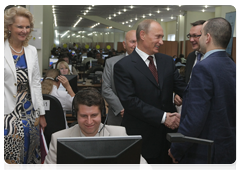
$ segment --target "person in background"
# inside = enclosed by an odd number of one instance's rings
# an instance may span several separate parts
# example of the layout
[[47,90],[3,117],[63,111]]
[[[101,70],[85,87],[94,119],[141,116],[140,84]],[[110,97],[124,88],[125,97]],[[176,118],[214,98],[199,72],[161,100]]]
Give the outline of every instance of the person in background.
[[[65,62],[69,65],[69,56],[67,54],[63,54],[62,56],[62,60],[63,58]],[[77,75],[77,79],[79,79],[79,78],[78,72],[73,65],[72,66],[72,73],[73,75]]]
[[103,65],[104,63],[104,58],[103,60],[100,53],[96,53],[95,59],[98,59],[98,64]]
[[67,63],[68,62],[62,61],[60,61],[57,65],[57,69],[59,69],[62,75],[68,75],[72,74]]
[[191,44],[193,51],[194,52],[189,53],[187,59],[186,63],[185,76],[185,82],[188,83],[189,83],[191,77],[192,69],[196,63],[197,61],[197,56],[198,54],[201,55],[200,58],[201,59],[204,55],[199,52],[199,47],[200,49],[199,42],[199,38],[201,35],[201,31],[203,24],[207,21],[203,20],[199,20],[192,23],[191,22],[192,28],[191,26],[188,36],[187,34],[187,39],[188,37]]
[[[205,22],[205,20],[199,20],[192,23],[191,24],[192,26],[187,37],[189,40],[192,46],[192,48],[194,51],[189,54],[186,60],[185,73],[184,79],[186,83],[189,83],[191,77],[192,69],[196,63],[197,61],[197,55],[200,55],[199,61],[203,56],[199,51],[200,46],[199,45],[199,37],[201,36],[201,32],[202,26]],[[182,98],[178,95],[176,93],[174,100],[174,104],[175,102],[176,106],[181,107],[182,103]]]
[[38,56],[36,48],[28,44],[28,43],[31,38],[31,32],[34,26],[33,19],[33,15],[26,9],[22,7],[13,7],[4,11],[4,159],[6,163],[13,164],[36,164],[41,163],[40,142],[40,128],[44,129],[46,127],[45,112],[43,105],[43,101],[40,81],[41,77],[39,70]]
[[122,124],[126,129],[128,135],[141,135],[143,143],[142,146],[142,154],[148,163],[153,164],[162,164],[171,163],[172,161],[168,155],[168,147],[170,147],[170,142],[167,141],[166,136],[167,133],[175,132],[178,127],[180,120],[180,114],[176,112],[176,109],[173,104],[173,91],[181,96],[186,86],[184,81],[176,69],[174,61],[171,56],[168,56],[164,54],[158,53],[160,46],[163,45],[163,37],[164,35],[163,30],[160,24],[154,20],[147,19],[141,22],[138,26],[136,32],[137,46],[132,53],[117,62],[114,66],[114,82],[117,93],[118,96],[124,109],[124,114]]
[[127,136],[126,131],[124,127],[117,126],[113,126],[105,125],[101,123],[101,115],[104,110],[105,105],[102,97],[98,90],[94,88],[84,88],[77,93],[73,101],[74,109],[77,115],[77,120],[78,124],[68,129],[57,132],[53,134],[51,140],[48,154],[45,158],[45,164],[56,164],[57,162],[57,138],[62,137],[88,137],[111,136]]
[[[199,42],[200,47],[199,50],[204,56],[201,61],[197,62],[192,71],[191,79],[185,91],[183,98],[183,103],[181,116],[181,120],[178,132],[186,136],[210,140],[214,141],[211,152],[211,160],[213,164],[233,164],[236,160],[236,64],[231,59],[225,51],[232,35],[232,29],[230,24],[225,18],[214,18],[205,22],[202,27]],[[184,143],[172,143],[169,151],[169,155],[172,159],[174,163],[189,164],[207,164],[208,147],[205,145],[186,142]]]
[[[72,104],[73,98],[75,95],[66,77],[61,75],[60,71],[56,69],[52,69],[48,70],[43,80],[42,85],[42,94],[48,94],[53,96],[57,98],[60,102],[62,106],[64,113],[65,120],[66,124],[66,128],[68,128],[66,117],[66,111],[68,110],[72,110]],[[60,83],[63,85],[66,90],[65,91],[59,90],[57,89],[60,87]]]
[[123,46],[126,51],[126,53],[121,55],[110,58],[106,60],[106,64],[104,70],[102,78],[103,78],[102,87],[102,94],[108,104],[109,108],[108,109],[108,119],[107,124],[112,125],[121,125],[123,114],[124,116],[124,109],[117,95],[114,82],[114,66],[118,61],[132,53],[137,44],[136,37],[136,30],[131,30],[127,32],[125,36],[125,40],[123,42]]

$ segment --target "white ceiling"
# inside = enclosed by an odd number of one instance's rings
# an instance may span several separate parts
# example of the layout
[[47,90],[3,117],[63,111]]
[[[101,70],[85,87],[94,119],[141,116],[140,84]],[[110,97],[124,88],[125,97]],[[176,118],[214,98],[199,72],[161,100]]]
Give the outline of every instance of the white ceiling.
[[[215,12],[215,7],[218,5],[213,5],[205,7],[205,5],[181,5],[183,6],[175,5],[93,5],[95,6],[89,5],[53,5],[53,13],[55,13],[57,26],[58,27],[54,27],[59,30],[59,34],[62,34],[68,30],[66,29],[73,27],[76,22],[77,22],[81,16],[82,20],[78,23],[74,29],[77,30],[85,29],[89,30],[93,25],[97,24],[97,22],[84,18],[86,16],[97,16],[109,20],[116,22],[118,24],[122,24],[131,28],[134,24],[145,16],[145,19],[163,19],[163,22],[167,22],[172,20],[176,20],[176,16],[185,14],[185,11],[195,11],[202,12],[203,8],[207,12]],[[108,27],[111,25],[106,25],[101,23],[94,28],[99,28],[103,29]],[[126,10],[124,13],[124,9]],[[108,18],[111,17],[111,19]]]

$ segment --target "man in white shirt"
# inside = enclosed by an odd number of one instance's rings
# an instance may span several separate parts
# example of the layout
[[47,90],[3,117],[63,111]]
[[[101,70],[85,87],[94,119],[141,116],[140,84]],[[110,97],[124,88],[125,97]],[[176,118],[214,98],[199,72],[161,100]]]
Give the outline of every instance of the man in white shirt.
[[108,120],[107,124],[112,125],[121,125],[123,114],[124,116],[124,109],[116,93],[116,91],[114,83],[114,74],[113,70],[115,63],[116,63],[124,57],[127,56],[132,53],[132,52],[136,46],[137,43],[136,38],[136,30],[131,30],[127,32],[125,36],[125,40],[123,42],[123,46],[126,51],[126,53],[122,55],[112,57],[106,60],[106,62],[102,78],[103,79],[102,88],[102,94],[108,104],[109,108],[108,109]]

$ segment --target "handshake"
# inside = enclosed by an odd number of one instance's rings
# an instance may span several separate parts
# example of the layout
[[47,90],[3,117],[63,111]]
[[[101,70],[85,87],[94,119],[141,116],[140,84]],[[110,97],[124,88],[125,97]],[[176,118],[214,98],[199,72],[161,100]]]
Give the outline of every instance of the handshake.
[[165,126],[173,130],[179,127],[180,119],[180,114],[176,112],[174,113],[166,113],[166,119],[164,123]]

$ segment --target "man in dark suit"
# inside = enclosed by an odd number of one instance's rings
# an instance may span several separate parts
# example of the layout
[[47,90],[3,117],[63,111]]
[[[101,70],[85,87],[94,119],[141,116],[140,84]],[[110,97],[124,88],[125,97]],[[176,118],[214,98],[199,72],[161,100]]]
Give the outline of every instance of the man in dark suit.
[[194,51],[189,54],[187,58],[185,70],[185,82],[188,83],[190,79],[193,66],[196,64],[196,57],[199,52],[199,38],[201,35],[201,31],[203,23],[204,25],[205,20],[200,20],[190,24],[192,25],[192,26],[188,35],[186,36],[188,37]]
[[[201,32],[202,34],[199,40],[200,46],[200,52],[205,54],[201,61],[200,61],[194,66],[191,79],[184,93],[181,120],[178,132],[186,136],[194,137],[212,140],[215,142],[211,151],[212,155],[211,159],[212,163],[222,164],[227,163],[227,164],[234,163],[236,159],[236,65],[229,57],[225,50],[226,49],[230,39],[232,30],[229,22],[223,18],[213,18],[204,23]],[[172,143],[169,153],[174,162],[195,164],[207,163],[208,146],[205,145],[188,143]]]
[[[186,36],[188,37],[194,51],[189,54],[187,58],[185,69],[185,76],[184,78],[186,83],[189,83],[191,77],[192,69],[196,63],[197,62],[197,58],[196,56],[200,53],[199,50],[200,46],[199,45],[199,37],[201,36],[201,32],[202,26],[205,22],[205,20],[199,20],[192,23],[191,24],[192,26],[190,30],[188,35]],[[174,103],[178,106],[181,106],[182,104],[182,100],[180,96],[176,95],[175,95],[174,99]],[[200,59],[204,56],[202,55]]]
[[133,52],[129,56],[122,59],[114,65],[114,77],[116,90],[119,98],[125,110],[122,122],[122,125],[126,127],[127,133],[129,135],[141,135],[143,139],[142,148],[142,154],[148,163],[155,163],[159,164],[164,163],[171,163],[171,158],[167,155],[168,150],[167,147],[170,147],[170,143],[166,139],[166,133],[171,132],[179,126],[180,116],[177,112],[173,104],[173,91],[174,91],[181,96],[186,86],[186,84],[179,74],[172,57],[158,53],[160,47],[163,43],[163,30],[160,24],[153,20],[144,20],[139,24],[136,32],[137,42],[137,46]]

